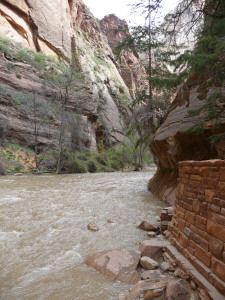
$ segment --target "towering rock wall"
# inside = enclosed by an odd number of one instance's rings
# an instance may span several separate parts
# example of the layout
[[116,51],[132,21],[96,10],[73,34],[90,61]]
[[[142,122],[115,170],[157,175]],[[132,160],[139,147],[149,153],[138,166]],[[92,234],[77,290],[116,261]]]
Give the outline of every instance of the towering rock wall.
[[[121,73],[121,75],[129,89],[131,96],[135,98],[145,89],[147,85],[146,78],[146,73],[145,69],[142,64],[140,59],[138,53],[134,51],[122,50],[118,57],[118,68]],[[100,22],[101,28],[108,40],[110,46],[114,50],[120,42],[122,42],[130,36],[129,29],[127,24],[125,20],[122,20],[113,14],[104,17]]]
[[[194,160],[198,161],[203,160],[220,158],[225,160],[225,147],[224,140],[213,147],[210,143],[209,137],[215,134],[221,134],[225,132],[225,123],[224,119],[225,109],[225,99],[224,101],[225,91],[223,85],[217,86],[210,84],[211,79],[207,77],[203,77],[196,74],[195,73],[179,91],[166,116],[163,123],[157,131],[154,139],[151,145],[151,150],[157,157],[159,161],[158,169],[156,174],[150,181],[148,186],[150,191],[158,195],[166,201],[172,204],[174,203],[176,194],[178,162],[188,160]],[[207,108],[209,101],[213,102],[217,111],[213,118],[209,117],[210,110],[205,109],[200,109],[205,105]],[[201,134],[186,131],[194,126],[197,131],[199,129]],[[195,114],[190,114],[190,111],[200,112]]]
[[[129,117],[128,105],[131,100],[129,90],[122,78],[107,39],[101,31],[98,22],[87,10],[81,0],[42,0],[38,1],[32,0],[23,0],[19,1],[9,0],[2,0],[0,4],[0,37],[9,39],[29,49],[59,58],[63,58],[68,61],[72,58],[76,61],[77,67],[86,79],[83,83],[77,83],[71,91],[70,102],[66,110],[77,113],[82,119],[81,129],[89,139],[88,146],[91,150],[96,150],[98,142],[102,139],[108,147],[124,140],[123,128]],[[20,91],[28,95],[34,89],[41,98],[46,99],[46,92],[42,87],[43,78],[38,70],[21,61],[19,63],[14,59],[10,59],[2,52],[1,57],[0,81],[3,88],[12,91]],[[29,117],[26,113],[10,107],[10,101],[6,96],[0,105],[0,115],[4,130],[4,136],[9,140],[29,145],[29,129],[25,121]],[[51,124],[52,140],[53,144],[57,142],[58,126]],[[42,144],[49,143],[42,133],[40,137]],[[49,92],[48,101],[53,101]],[[22,74],[22,78],[17,78],[16,74]],[[9,63],[13,68],[7,68]],[[7,112],[8,117],[4,118]],[[20,135],[16,134],[21,131]]]

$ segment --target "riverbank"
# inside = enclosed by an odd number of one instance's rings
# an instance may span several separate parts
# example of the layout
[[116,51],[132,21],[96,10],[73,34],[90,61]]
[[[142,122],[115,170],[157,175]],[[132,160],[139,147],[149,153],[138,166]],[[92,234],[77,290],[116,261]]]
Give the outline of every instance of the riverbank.
[[[127,171],[139,171],[153,164],[152,160],[149,157],[149,153],[143,152],[140,157],[128,146],[122,146],[117,148],[104,149],[104,147],[97,152],[96,153],[88,151],[76,151],[72,153],[68,149],[64,149],[61,156],[61,163],[60,168],[57,173],[67,174],[78,173],[93,173],[104,172]],[[57,159],[58,155],[56,149],[50,149],[41,153],[36,158],[34,151],[16,144],[7,143],[2,147],[0,149],[0,175],[22,173],[37,173],[35,174],[44,173],[48,173],[52,174],[56,173],[57,165]]]

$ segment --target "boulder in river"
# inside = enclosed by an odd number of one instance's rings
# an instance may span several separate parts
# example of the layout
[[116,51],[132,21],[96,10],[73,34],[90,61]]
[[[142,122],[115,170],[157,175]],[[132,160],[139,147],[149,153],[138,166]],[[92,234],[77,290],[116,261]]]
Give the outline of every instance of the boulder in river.
[[136,269],[140,259],[140,251],[129,251],[126,249],[122,249],[120,250],[108,250],[96,253],[93,255],[87,258],[84,262],[87,266],[95,268],[97,270],[106,277],[110,278],[113,280],[118,280],[126,284],[135,284],[140,278],[140,276]]
[[91,231],[95,232],[99,230],[98,226],[94,223],[88,223],[87,228]]
[[153,259],[156,259],[162,257],[163,251],[164,246],[165,248],[165,244],[162,242],[154,241],[157,239],[146,240],[142,241],[139,247],[139,251],[141,252],[141,256],[145,256],[150,257]]
[[146,221],[144,221],[137,227],[140,229],[146,231],[157,231],[158,227],[158,224],[154,223],[150,223]]

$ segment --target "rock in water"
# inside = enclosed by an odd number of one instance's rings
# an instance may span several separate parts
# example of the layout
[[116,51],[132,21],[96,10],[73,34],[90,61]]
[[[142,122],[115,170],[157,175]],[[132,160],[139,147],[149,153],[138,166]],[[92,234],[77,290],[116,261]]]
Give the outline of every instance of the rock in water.
[[138,264],[140,259],[140,251],[129,251],[125,249],[121,250],[110,250],[97,253],[87,258],[84,262],[87,266],[95,268],[97,270],[106,277],[110,278],[113,280],[118,280],[126,284],[135,284],[140,278],[140,276],[136,270]]
[[159,266],[158,262],[157,262],[150,258],[146,256],[143,256],[140,261],[140,263],[141,267],[147,270],[152,270]]
[[98,226],[94,223],[89,223],[87,226],[87,228],[91,231],[95,232],[99,230]]
[[150,223],[146,221],[144,221],[137,227],[140,229],[146,231],[157,231],[158,227],[158,225],[156,224]]

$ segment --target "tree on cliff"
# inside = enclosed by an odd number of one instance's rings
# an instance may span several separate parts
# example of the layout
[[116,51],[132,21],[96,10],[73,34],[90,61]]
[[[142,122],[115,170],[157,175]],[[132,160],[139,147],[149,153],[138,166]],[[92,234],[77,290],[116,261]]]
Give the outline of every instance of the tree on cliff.
[[173,93],[173,86],[170,86],[171,90],[162,85],[158,84],[158,79],[164,77],[171,78],[173,75],[165,63],[166,56],[165,51],[165,43],[163,42],[161,29],[159,25],[161,16],[160,9],[162,0],[143,0],[133,5],[132,10],[137,11],[143,16],[145,23],[143,26],[139,25],[132,28],[132,33],[128,38],[118,45],[117,50],[118,55],[123,49],[136,51],[141,54],[143,63],[147,71],[147,75],[146,79],[148,83],[147,90],[145,90],[133,101],[132,108],[134,111],[132,126],[136,124],[140,131],[141,124],[145,129],[149,128],[147,134],[154,133],[164,114],[167,108]]
[[[209,0],[205,2],[193,0],[181,0],[179,3],[174,13],[170,14],[166,17],[165,24],[168,25],[165,33],[170,39],[176,41],[175,37],[182,33],[187,39],[191,31],[194,31],[195,42],[192,49],[188,49],[179,55],[173,60],[171,60],[171,65],[173,66],[176,73],[181,78],[188,78],[192,73],[209,74],[216,80],[220,80],[224,78],[224,58],[225,42],[224,38],[225,18],[225,3],[221,0]],[[189,18],[189,21],[182,24],[181,19],[184,14],[188,14]]]
[[47,152],[52,146],[50,143],[47,148],[43,151],[42,150],[42,154],[41,158],[38,154],[39,154],[39,140],[40,130],[44,128],[46,133],[47,133],[47,129],[49,124],[44,118],[41,114],[39,110],[40,103],[38,103],[37,98],[35,91],[33,91],[32,96],[31,103],[32,101],[32,125],[33,129],[34,143],[33,145],[34,149],[35,173],[38,174],[40,173],[40,166]]
[[62,163],[62,153],[64,142],[65,136],[66,114],[66,107],[68,103],[69,99],[69,90],[72,86],[73,80],[75,80],[75,76],[76,74],[74,69],[72,65],[68,66],[67,66],[63,63],[59,65],[60,69],[56,69],[53,71],[48,72],[45,74],[45,78],[47,78],[48,82],[50,85],[54,90],[54,94],[55,98],[60,105],[61,111],[60,121],[59,134],[58,144],[57,151],[57,155],[56,172],[58,175],[61,171]]

